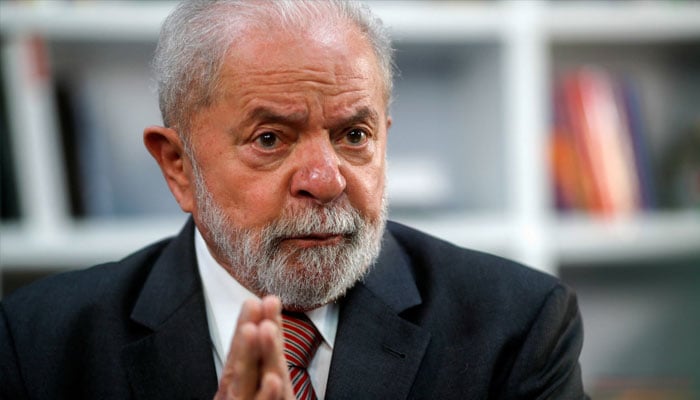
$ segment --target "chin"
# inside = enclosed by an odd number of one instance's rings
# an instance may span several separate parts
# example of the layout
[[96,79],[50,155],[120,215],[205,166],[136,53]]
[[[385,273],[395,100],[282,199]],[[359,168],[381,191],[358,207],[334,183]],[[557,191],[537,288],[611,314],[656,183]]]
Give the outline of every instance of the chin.
[[328,268],[311,273],[307,265],[299,263],[293,263],[286,266],[287,272],[283,282],[279,282],[273,293],[279,297],[285,309],[293,311],[306,311],[320,307],[333,302],[341,298],[365,276],[370,267],[360,268],[356,267],[349,270],[336,270]]

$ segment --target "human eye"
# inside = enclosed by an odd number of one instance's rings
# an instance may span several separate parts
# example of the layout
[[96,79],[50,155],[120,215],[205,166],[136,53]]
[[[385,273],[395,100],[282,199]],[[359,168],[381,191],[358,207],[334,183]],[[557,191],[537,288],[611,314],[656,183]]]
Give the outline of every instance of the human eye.
[[279,137],[276,133],[267,131],[260,134],[254,140],[254,144],[260,148],[266,150],[272,150],[277,148],[282,143]]
[[367,142],[369,135],[364,129],[354,128],[347,131],[343,136],[343,142],[349,145],[354,146],[360,146]]

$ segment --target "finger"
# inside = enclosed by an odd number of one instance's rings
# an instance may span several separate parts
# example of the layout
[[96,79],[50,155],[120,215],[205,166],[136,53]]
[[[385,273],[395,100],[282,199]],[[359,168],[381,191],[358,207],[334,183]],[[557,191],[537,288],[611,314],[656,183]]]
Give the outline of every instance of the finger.
[[261,300],[257,299],[247,299],[243,304],[237,321],[236,330],[240,326],[244,324],[249,322],[253,323],[257,325],[264,317],[263,308],[263,304]]
[[262,300],[262,304],[263,318],[271,320],[281,328],[281,324],[282,320],[281,316],[282,306],[280,301],[278,297],[271,295],[265,296]]
[[[276,329],[272,330],[266,330],[263,332],[264,336],[263,349],[283,350],[284,346],[282,318],[282,308],[281,303],[276,296],[267,296],[262,299],[262,304],[265,320],[272,322]],[[286,363],[284,363],[285,367],[286,369]],[[282,351],[282,356],[284,355]]]
[[265,374],[262,380],[260,390],[254,400],[278,400],[284,398],[288,399],[291,397],[283,397],[284,392],[283,389],[283,383],[276,374]]
[[286,397],[293,396],[293,391],[284,354],[284,346],[280,327],[271,321],[267,319],[260,324],[261,358],[261,364],[260,373],[264,376],[278,376],[281,382],[282,389],[283,393]]
[[241,356],[245,359],[249,359],[259,351],[258,346],[259,342],[258,337],[258,325],[262,318],[263,313],[262,304],[258,299],[248,299],[243,304],[230,345],[230,349],[227,358],[226,363]]
[[293,390],[289,379],[287,363],[284,354],[284,343],[282,331],[282,306],[279,298],[275,296],[267,296],[262,299],[263,312],[265,319],[260,325],[260,333],[262,356],[261,373],[265,376],[279,376],[281,383],[283,395],[287,398],[294,397]]
[[224,367],[220,383],[220,390],[235,397],[251,398],[258,385],[260,377],[259,370],[260,350],[259,329],[257,325],[262,318],[262,303],[255,298],[244,301],[236,326]]
[[219,390],[230,395],[235,398],[252,398],[256,392],[259,382],[261,376],[259,367],[261,354],[260,349],[260,334],[259,329],[255,324],[249,323],[244,323],[234,336],[230,352],[223,370]]

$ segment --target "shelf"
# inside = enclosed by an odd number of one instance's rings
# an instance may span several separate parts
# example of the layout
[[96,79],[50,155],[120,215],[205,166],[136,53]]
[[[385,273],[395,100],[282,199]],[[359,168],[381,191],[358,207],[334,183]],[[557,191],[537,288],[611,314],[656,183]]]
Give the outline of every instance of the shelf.
[[572,42],[579,41],[612,42],[643,42],[647,43],[696,39],[700,36],[700,4],[692,2],[681,2],[675,3],[663,1],[648,2],[602,2],[594,4],[579,2],[556,2],[543,9],[543,28],[552,40]]
[[[511,1],[494,2],[466,2],[370,1],[369,5],[391,30],[395,40],[426,41],[442,41],[491,38],[499,37],[514,24],[513,18],[520,18],[520,11],[530,10],[539,28],[555,40],[638,41],[659,41],[697,38],[700,33],[700,4],[692,2],[600,2],[596,3],[576,1],[568,2]],[[174,1],[150,1],[133,2],[96,2],[74,3],[49,1],[33,6],[21,3],[0,3],[0,33],[36,33],[63,39],[118,40],[155,40],[161,22],[175,5]]]
[[[184,224],[184,216],[171,218],[132,218],[115,220],[105,219],[74,222],[51,234],[30,231],[19,225],[7,224],[0,226],[0,265],[7,272],[17,268],[44,266],[57,269],[79,268],[106,261],[117,260],[144,246],[167,237],[177,234]],[[513,224],[505,217],[494,215],[447,214],[430,217],[397,217],[399,221],[460,245],[504,255],[512,253],[512,249],[503,244],[513,243],[515,231]]]
[[427,2],[405,1],[374,1],[369,3],[374,12],[380,17],[385,25],[391,30],[393,39],[398,42],[407,41],[414,43],[437,42],[443,43],[483,40],[488,40],[501,37],[505,26],[503,15],[507,10],[506,4],[502,3],[470,2]]
[[52,232],[38,232],[19,225],[7,224],[0,226],[0,267],[5,271],[28,268],[69,269],[82,268],[102,262],[118,260],[144,246],[177,234],[184,224],[185,216],[162,218],[124,218],[117,220],[101,219],[92,219],[88,221],[76,221]]
[[[25,4],[2,4],[0,16],[0,31],[7,33],[36,33],[59,39],[122,40],[156,40],[161,22],[175,5],[174,1],[142,1],[138,2],[97,2],[77,4],[71,4],[63,2],[45,2],[40,6],[32,7]],[[504,6],[485,3],[469,3],[449,2],[441,3],[405,1],[377,1],[369,3],[373,10],[391,30],[396,40],[427,41],[443,41],[452,38],[474,38],[498,36],[503,26],[503,16]],[[432,15],[430,19],[422,18],[428,14]],[[439,20],[441,24],[434,24]]]
[[[593,219],[584,215],[561,216],[551,226],[548,237],[551,250],[560,264],[596,266],[624,261],[646,263],[671,257],[700,255],[700,214],[692,211],[648,214],[632,218],[615,220]],[[0,227],[0,264],[5,270],[46,265],[56,268],[77,268],[101,262],[119,259],[139,248],[163,238],[175,235],[183,225],[184,217],[162,218],[134,218],[115,220],[106,219],[75,222],[53,234],[31,233],[19,226],[6,224]],[[398,215],[393,219],[459,245],[517,259],[517,243],[522,230],[507,215],[463,213],[443,213],[423,217]],[[546,266],[535,266],[547,270]]]
[[458,245],[502,255],[513,254],[514,250],[511,245],[516,233],[516,227],[512,220],[505,215],[469,213],[446,213],[420,217],[416,216],[396,216],[395,220],[399,222],[423,231],[434,236],[439,237]]
[[640,262],[640,266],[655,260],[663,262],[664,259],[680,256],[700,256],[700,213],[696,211],[685,212],[657,212],[626,219],[609,220],[597,219],[586,216],[562,216],[555,225],[552,237],[559,261],[563,264],[595,266],[618,262]]
[[0,31],[4,34],[38,34],[56,39],[102,41],[156,41],[161,22],[173,8],[174,2],[152,1],[120,3],[116,2],[99,2],[71,4],[63,2],[48,1],[34,7],[23,4],[0,4]]

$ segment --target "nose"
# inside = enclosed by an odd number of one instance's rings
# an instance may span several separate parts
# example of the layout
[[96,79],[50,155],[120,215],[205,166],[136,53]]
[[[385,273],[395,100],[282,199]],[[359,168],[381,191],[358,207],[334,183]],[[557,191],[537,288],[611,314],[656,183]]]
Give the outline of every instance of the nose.
[[344,191],[346,187],[346,181],[339,168],[339,158],[327,136],[323,138],[315,138],[297,145],[298,167],[294,172],[291,183],[291,192],[294,197],[311,199],[320,204],[327,204],[338,198]]

